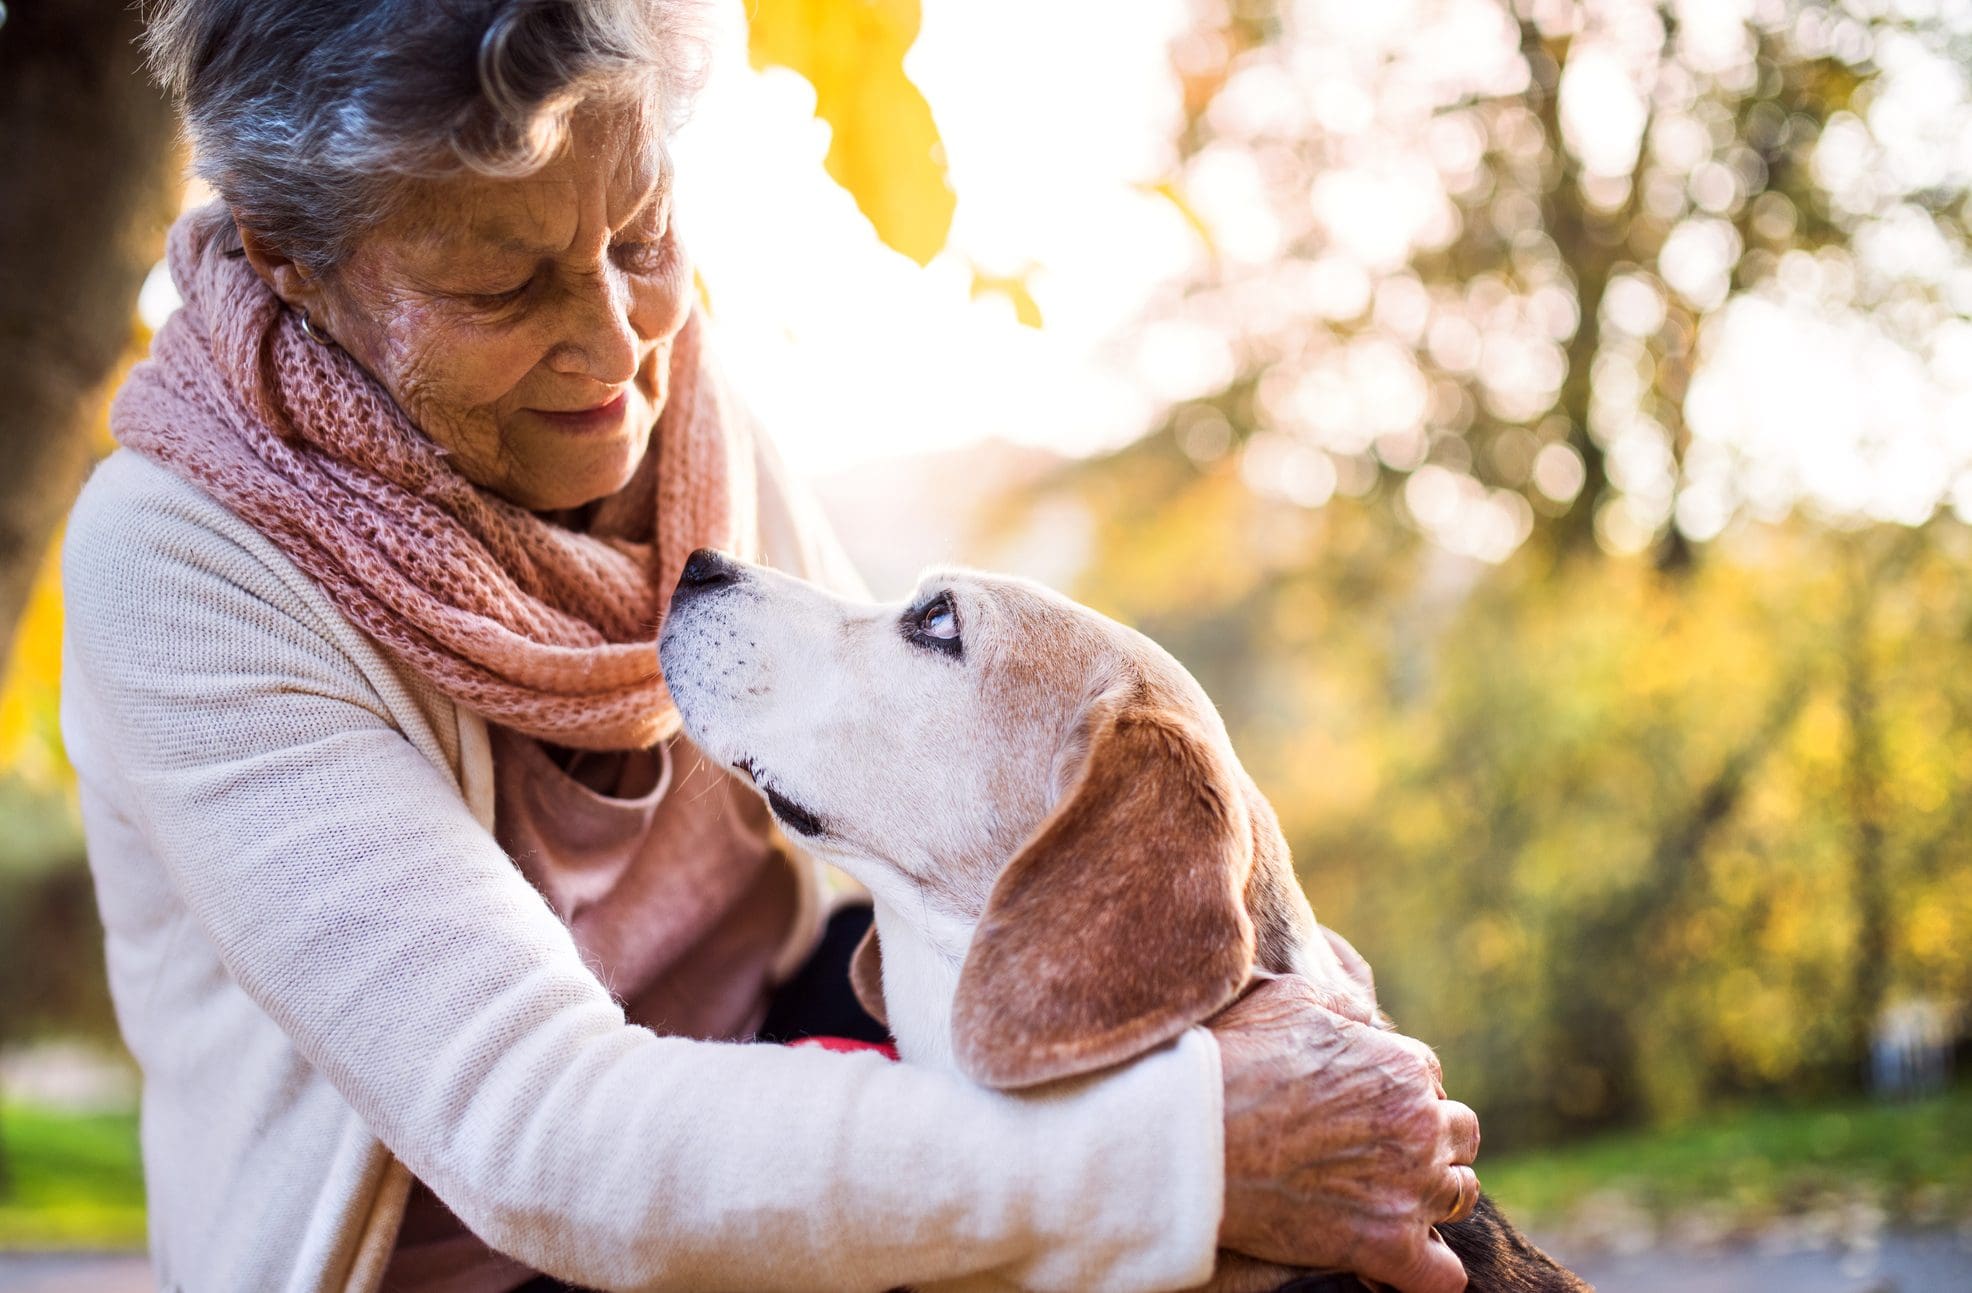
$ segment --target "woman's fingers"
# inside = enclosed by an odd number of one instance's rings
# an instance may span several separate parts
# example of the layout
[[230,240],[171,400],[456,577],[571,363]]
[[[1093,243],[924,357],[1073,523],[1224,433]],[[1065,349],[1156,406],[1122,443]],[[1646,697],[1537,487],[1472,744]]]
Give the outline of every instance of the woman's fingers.
[[1457,1101],[1446,1099],[1441,1101],[1440,1112],[1444,1122],[1445,1140],[1451,1152],[1451,1162],[1456,1165],[1471,1165],[1476,1159],[1481,1140],[1480,1126],[1476,1113],[1469,1107]]
[[1312,1003],[1361,1024],[1375,1026],[1376,1022],[1374,1005],[1353,994],[1326,986],[1312,985]]
[[1476,1208],[1480,1194],[1480,1184],[1474,1171],[1470,1166],[1456,1165],[1448,1167],[1435,1223],[1457,1223],[1468,1219]]
[[1458,1258],[1435,1232],[1427,1229],[1410,1237],[1387,1255],[1364,1253],[1356,1272],[1405,1293],[1463,1293],[1467,1285],[1467,1275]]
[[1428,1045],[1404,1035],[1392,1032],[1384,1035],[1393,1043],[1412,1054],[1420,1063],[1434,1090],[1435,1095],[1440,1099],[1446,1098],[1442,1066],[1436,1054]]
[[[1361,1024],[1376,1026],[1374,1006],[1350,991],[1338,986],[1319,983],[1294,974],[1275,974],[1260,970],[1254,974],[1254,983],[1243,997],[1210,1022],[1213,1027],[1241,1023],[1260,1016],[1265,1011],[1278,1011],[1288,1018],[1301,1014],[1309,1007],[1316,1007]],[[1309,1031],[1304,1023],[1301,1030]]]
[[1226,1203],[1221,1225],[1222,1246],[1282,1264],[1349,1269],[1406,1293],[1459,1293],[1466,1281],[1456,1256],[1430,1230],[1446,1218],[1468,1216],[1477,1201],[1477,1179],[1468,1167],[1479,1145],[1477,1117],[1467,1106],[1443,1098],[1442,1067],[1429,1046],[1366,1024],[1360,1002],[1331,1002],[1330,991],[1354,998],[1348,984],[1313,985],[1292,975],[1261,983],[1211,1022],[1219,1041],[1225,1094]]
[[1375,1007],[1375,987],[1371,967],[1355,948],[1344,937],[1325,926],[1319,926],[1320,932],[1340,962],[1345,972],[1367,996],[1372,1007]]
[[1447,1094],[1444,1086],[1442,1065],[1436,1053],[1429,1047],[1420,1042],[1416,1044],[1424,1049],[1436,1093],[1440,1099],[1445,1099]]

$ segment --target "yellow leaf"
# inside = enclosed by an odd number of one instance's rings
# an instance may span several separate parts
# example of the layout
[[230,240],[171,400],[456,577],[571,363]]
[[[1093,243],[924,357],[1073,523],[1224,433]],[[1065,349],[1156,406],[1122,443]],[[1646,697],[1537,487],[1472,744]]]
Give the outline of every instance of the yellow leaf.
[[4,674],[0,674],[0,770],[41,785],[66,784],[72,776],[60,743],[58,719],[62,617],[57,539],[50,547],[18,628]]
[[1005,275],[992,275],[975,266],[972,272],[970,299],[977,300],[989,295],[999,295],[1009,301],[1014,308],[1016,319],[1020,324],[1038,329],[1043,326],[1042,314],[1030,291],[1029,282],[1032,272],[1031,267]]
[[753,67],[784,66],[807,78],[817,93],[816,114],[833,128],[825,163],[828,173],[849,192],[885,243],[921,264],[928,263],[946,244],[956,200],[948,181],[942,145],[927,101],[905,75],[902,61],[920,29],[919,0],[757,0],[749,31],[749,56]]
[[1149,196],[1160,198],[1170,203],[1201,242],[1210,258],[1217,263],[1219,250],[1211,228],[1174,179],[1168,179],[1154,183],[1142,183],[1136,186],[1139,191]]

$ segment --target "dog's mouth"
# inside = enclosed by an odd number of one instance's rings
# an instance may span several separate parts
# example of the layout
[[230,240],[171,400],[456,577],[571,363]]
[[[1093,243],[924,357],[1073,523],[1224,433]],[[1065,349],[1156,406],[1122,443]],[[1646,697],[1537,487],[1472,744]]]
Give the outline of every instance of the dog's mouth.
[[742,773],[759,788],[766,798],[773,814],[784,826],[800,835],[813,838],[825,835],[825,825],[818,815],[783,794],[762,776],[756,764],[749,758],[742,758],[733,765],[736,770]]

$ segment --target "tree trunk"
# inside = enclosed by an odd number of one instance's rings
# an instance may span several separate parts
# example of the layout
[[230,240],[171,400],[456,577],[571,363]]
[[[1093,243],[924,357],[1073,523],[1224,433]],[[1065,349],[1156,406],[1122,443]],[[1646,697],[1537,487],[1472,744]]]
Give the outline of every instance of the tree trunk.
[[1669,930],[1699,896],[1704,877],[1702,855],[1740,805],[1753,778],[1805,708],[1812,692],[1812,680],[1805,674],[1782,687],[1758,726],[1730,753],[1682,812],[1661,824],[1640,884],[1606,898],[1574,919],[1567,953],[1552,960],[1555,1039],[1546,1060],[1556,1070],[1593,1076],[1600,1103],[1561,1121],[1565,1135],[1640,1123],[1646,1116],[1636,1004],[1662,991],[1669,969],[1661,951]]
[[0,13],[0,277],[0,660],[5,660],[43,555],[89,464],[92,429],[114,371],[131,338],[135,300],[146,274],[161,254],[163,233],[176,211],[183,186],[171,108],[144,71],[138,46],[141,24],[128,0],[29,0]]
[[1890,891],[1885,872],[1885,839],[1881,809],[1882,787],[1881,734],[1871,656],[1873,604],[1882,570],[1853,559],[1849,603],[1842,644],[1843,700],[1849,735],[1844,758],[1845,791],[1854,832],[1850,890],[1857,920],[1849,1004],[1852,1053],[1857,1057],[1858,1072],[1867,1071],[1874,1030],[1888,992],[1893,944]]

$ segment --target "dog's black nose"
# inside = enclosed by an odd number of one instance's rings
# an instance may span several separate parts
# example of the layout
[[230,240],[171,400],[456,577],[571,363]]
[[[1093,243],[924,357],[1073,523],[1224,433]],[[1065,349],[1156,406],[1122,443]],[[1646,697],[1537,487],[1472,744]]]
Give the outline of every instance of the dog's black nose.
[[690,555],[682,571],[679,583],[679,592],[689,589],[702,591],[721,585],[736,582],[743,573],[739,564],[724,554],[709,548],[700,548]]

